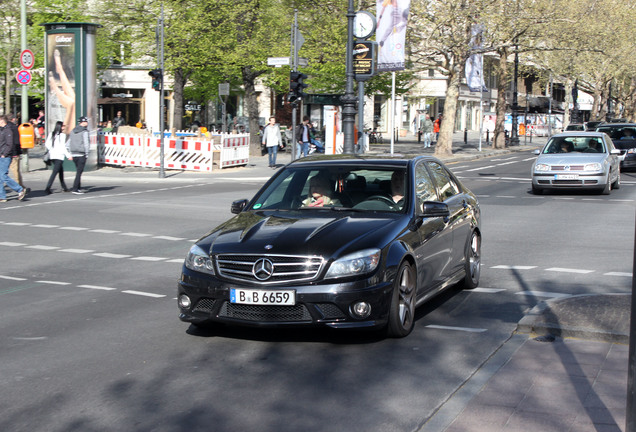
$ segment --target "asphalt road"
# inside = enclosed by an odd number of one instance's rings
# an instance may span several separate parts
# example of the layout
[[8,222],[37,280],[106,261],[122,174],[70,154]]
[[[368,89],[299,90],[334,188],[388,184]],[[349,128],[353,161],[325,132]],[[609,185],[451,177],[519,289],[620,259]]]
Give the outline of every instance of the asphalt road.
[[205,333],[179,321],[175,298],[181,263],[191,243],[230,215],[230,201],[252,195],[269,172],[243,169],[208,176],[172,175],[168,178],[106,170],[85,174],[83,184],[91,190],[84,197],[61,193],[45,196],[42,192],[47,172],[27,173],[26,182],[35,191],[22,204],[12,199],[0,209],[0,431],[174,431],[197,430],[224,431],[416,431],[507,340],[526,311],[543,299],[565,295],[606,292],[631,292],[636,175],[623,173],[623,187],[608,196],[578,193],[564,193],[535,196],[530,193],[529,168],[534,155],[523,152],[448,165],[478,196],[482,205],[483,259],[481,287],[472,291],[450,290],[419,310],[414,332],[405,339],[379,339],[372,334],[353,332],[243,329],[223,328]]

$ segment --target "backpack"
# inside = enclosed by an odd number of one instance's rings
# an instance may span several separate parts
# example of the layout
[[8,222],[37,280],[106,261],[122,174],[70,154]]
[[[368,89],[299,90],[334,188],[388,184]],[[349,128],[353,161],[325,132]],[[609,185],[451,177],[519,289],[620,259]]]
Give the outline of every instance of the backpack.
[[89,132],[85,130],[77,131],[73,130],[70,135],[68,150],[72,153],[79,153],[84,154],[86,150],[84,145],[83,138],[83,134]]

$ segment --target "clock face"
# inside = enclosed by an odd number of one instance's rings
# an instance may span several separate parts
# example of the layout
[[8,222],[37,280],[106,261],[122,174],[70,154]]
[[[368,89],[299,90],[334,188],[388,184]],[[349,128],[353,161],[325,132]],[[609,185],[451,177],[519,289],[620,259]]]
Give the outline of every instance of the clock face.
[[356,38],[365,39],[369,37],[374,33],[376,25],[375,18],[372,14],[366,11],[360,11],[355,14],[354,20],[354,28],[353,33]]

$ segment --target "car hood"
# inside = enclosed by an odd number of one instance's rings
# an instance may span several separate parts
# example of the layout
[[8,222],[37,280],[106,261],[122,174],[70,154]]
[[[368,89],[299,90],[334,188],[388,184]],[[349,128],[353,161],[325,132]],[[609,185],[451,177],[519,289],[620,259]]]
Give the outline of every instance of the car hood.
[[544,163],[552,165],[583,165],[589,163],[603,163],[608,155],[604,153],[597,154],[593,153],[572,153],[568,154],[563,154],[541,155],[537,158],[536,163]]
[[405,215],[392,215],[384,217],[371,217],[355,214],[330,212],[326,215],[309,215],[305,213],[273,213],[248,211],[240,213],[217,228],[199,242],[200,245],[209,244],[209,250],[211,254],[227,253],[256,254],[320,255],[326,257],[338,256],[358,250],[373,247],[381,248],[407,225]]

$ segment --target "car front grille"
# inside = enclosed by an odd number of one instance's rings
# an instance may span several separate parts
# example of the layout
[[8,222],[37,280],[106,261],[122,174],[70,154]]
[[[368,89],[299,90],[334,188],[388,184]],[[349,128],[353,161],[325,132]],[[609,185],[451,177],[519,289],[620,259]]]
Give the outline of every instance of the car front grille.
[[551,168],[552,171],[584,171],[584,165],[552,165]]
[[193,309],[194,312],[203,312],[210,313],[213,309],[214,305],[216,301],[214,299],[206,298],[201,298]]
[[292,306],[261,306],[233,304],[226,301],[222,306],[219,312],[219,317],[233,318],[247,321],[262,322],[311,322],[312,318],[304,304]]
[[[308,281],[316,278],[322,268],[323,262],[322,257],[314,256],[263,255],[253,255],[221,254],[213,257],[216,263],[218,274],[223,277],[229,279],[262,284],[268,284],[303,281]],[[260,278],[256,278],[255,267],[263,258],[271,264],[271,275],[265,278],[261,274]]]

